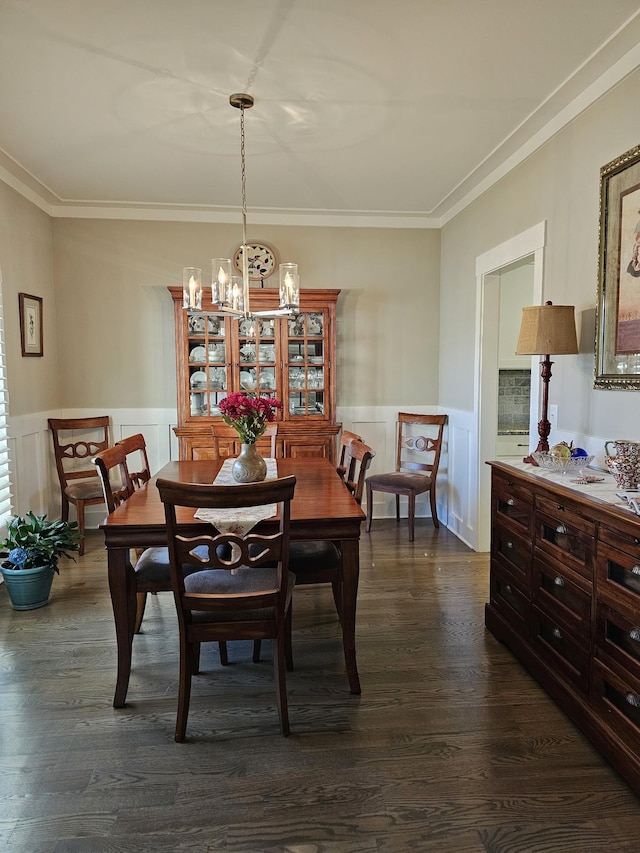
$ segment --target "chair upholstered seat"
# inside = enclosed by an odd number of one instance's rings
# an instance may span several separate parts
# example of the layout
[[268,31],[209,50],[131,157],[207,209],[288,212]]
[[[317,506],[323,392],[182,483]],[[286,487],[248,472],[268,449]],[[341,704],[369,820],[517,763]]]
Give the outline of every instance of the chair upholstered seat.
[[337,570],[340,565],[341,555],[335,544],[327,541],[313,541],[297,541],[291,543],[289,554],[289,570],[294,573],[299,582],[317,572],[331,572]]
[[[230,595],[228,594],[255,593],[268,588],[277,586],[277,568],[262,567],[264,568],[240,568],[234,576],[227,570],[213,569],[192,572],[185,577],[184,585],[186,594]],[[268,608],[246,611],[238,607],[238,610],[214,612],[191,610],[193,622],[239,622],[244,618],[254,620],[273,618],[273,608]],[[295,575],[289,571],[287,586],[287,606],[289,606],[295,582]]]
[[69,482],[65,489],[65,493],[68,498],[74,502],[78,500],[87,501],[91,500],[96,501],[100,501],[104,500],[103,495],[102,483],[96,478],[92,480],[79,480],[75,482]]
[[400,490],[412,491],[418,494],[430,490],[432,483],[432,479],[430,475],[406,472],[390,472],[381,474],[373,475],[367,478],[367,482],[374,490],[381,491],[388,490],[394,493],[402,491]]

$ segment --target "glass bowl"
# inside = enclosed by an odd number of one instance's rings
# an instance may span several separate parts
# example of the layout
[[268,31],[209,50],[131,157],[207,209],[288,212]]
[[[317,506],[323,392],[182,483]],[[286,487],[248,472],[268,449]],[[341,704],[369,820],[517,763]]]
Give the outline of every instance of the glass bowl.
[[568,472],[574,474],[580,473],[583,469],[587,468],[594,459],[594,455],[578,456],[574,457],[568,456],[559,456],[553,455],[548,452],[533,452],[532,455],[539,467],[559,473],[564,474]]

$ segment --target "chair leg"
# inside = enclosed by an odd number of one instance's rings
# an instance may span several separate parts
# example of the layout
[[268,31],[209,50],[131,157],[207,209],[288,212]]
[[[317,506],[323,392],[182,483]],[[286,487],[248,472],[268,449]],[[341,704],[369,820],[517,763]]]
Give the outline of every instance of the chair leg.
[[85,539],[84,540],[85,532],[85,523],[84,510],[85,508],[84,501],[79,500],[76,504],[78,527],[79,532],[82,536],[78,553],[81,557],[84,553]]
[[68,521],[69,513],[69,501],[63,492],[62,494],[61,515],[61,521]]
[[397,493],[395,496],[396,512],[396,520],[398,524],[400,520],[400,497]]
[[337,613],[340,620],[341,620],[342,608],[342,599],[341,595],[342,591],[342,586],[340,578],[335,578],[332,582],[332,589],[334,601]]
[[282,624],[276,638],[274,654],[274,673],[276,684],[276,693],[277,703],[281,732],[283,736],[287,737],[290,733],[288,714],[288,706],[286,684],[286,635],[287,631],[286,624]]
[[261,650],[261,640],[254,640],[253,649],[253,657],[252,659],[254,663],[260,662]]
[[175,742],[183,742],[185,738],[190,699],[193,661],[195,654],[199,654],[199,643],[197,648],[187,642],[185,639],[181,638],[180,643],[180,666],[178,707],[175,732]]
[[370,484],[366,483],[366,488],[367,515],[366,528],[366,532],[370,532],[372,522],[373,502],[373,490]]
[[293,671],[294,667],[293,663],[292,644],[292,607],[291,604],[286,614],[285,633],[285,642],[286,640],[285,651],[286,667],[288,671]]
[[147,597],[147,592],[138,592],[136,595],[136,613],[134,631],[136,634],[140,633],[142,623],[146,605]]
[[219,648],[220,662],[222,666],[228,666],[228,659],[227,646],[226,641],[219,641]]
[[432,487],[429,491],[430,498],[430,502],[433,524],[436,529],[440,527],[439,522],[437,515],[436,497],[435,493],[435,489],[432,485]]
[[408,497],[408,514],[409,536],[409,541],[412,542],[414,541],[414,533],[415,511],[415,493],[410,493]]

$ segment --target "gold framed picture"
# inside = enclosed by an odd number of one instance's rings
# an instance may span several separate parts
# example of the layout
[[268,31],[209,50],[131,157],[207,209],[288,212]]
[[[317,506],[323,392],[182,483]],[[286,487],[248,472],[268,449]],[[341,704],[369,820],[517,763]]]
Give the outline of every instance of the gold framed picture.
[[599,255],[594,388],[632,390],[640,389],[640,146],[636,146],[600,169],[600,183]]

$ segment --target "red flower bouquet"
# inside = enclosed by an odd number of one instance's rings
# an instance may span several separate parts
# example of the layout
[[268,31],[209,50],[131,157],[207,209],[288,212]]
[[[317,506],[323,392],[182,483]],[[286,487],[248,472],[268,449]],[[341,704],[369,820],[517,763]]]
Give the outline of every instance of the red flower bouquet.
[[222,399],[219,404],[222,420],[236,430],[243,444],[254,444],[264,432],[267,424],[275,420],[276,411],[282,408],[282,403],[276,398],[249,396],[239,392],[235,392]]

